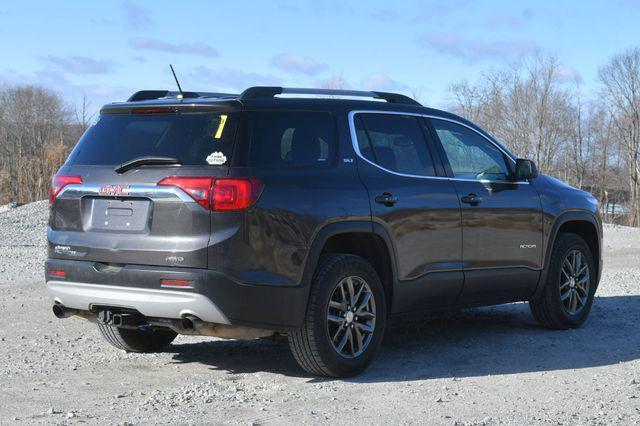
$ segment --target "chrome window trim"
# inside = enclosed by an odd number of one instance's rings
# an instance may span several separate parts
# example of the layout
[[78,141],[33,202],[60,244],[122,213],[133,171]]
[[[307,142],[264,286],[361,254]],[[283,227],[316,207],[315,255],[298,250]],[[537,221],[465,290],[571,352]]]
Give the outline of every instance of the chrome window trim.
[[350,130],[350,134],[354,150],[359,158],[376,167],[388,173],[400,176],[424,179],[459,181],[487,183],[514,184],[524,184],[529,185],[529,181],[504,181],[469,179],[450,177],[431,176],[407,174],[390,170],[383,167],[371,161],[363,156],[359,149],[355,127],[355,114],[382,114],[393,115],[410,116],[435,119],[451,122],[460,125],[473,131],[479,135],[500,151],[509,159],[515,163],[514,157],[477,130],[463,123],[453,119],[427,114],[408,112],[377,110],[351,110],[348,115],[348,119]]
[[170,186],[133,185],[127,187],[128,192],[124,194],[110,195],[105,195],[100,193],[100,188],[105,185],[89,184],[69,184],[64,187],[57,196],[58,199],[64,195],[70,198],[88,196],[95,196],[119,198],[142,197],[153,199],[175,199],[184,202],[196,202],[189,195],[178,187]]

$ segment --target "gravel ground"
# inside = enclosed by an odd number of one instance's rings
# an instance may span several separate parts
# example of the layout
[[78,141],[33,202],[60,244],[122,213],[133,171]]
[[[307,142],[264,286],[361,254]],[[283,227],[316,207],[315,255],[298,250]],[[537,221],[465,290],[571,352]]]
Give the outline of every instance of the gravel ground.
[[605,232],[605,271],[589,321],[578,331],[548,331],[535,326],[526,304],[513,304],[443,315],[389,329],[380,356],[362,376],[346,380],[325,380],[302,375],[285,345],[263,340],[245,342],[180,336],[166,353],[144,355],[128,354],[103,343],[93,325],[77,319],[56,320],[51,313],[42,278],[45,257],[47,201],[15,208],[0,208],[0,412],[0,423],[200,424],[217,423],[271,424],[288,423],[323,423],[520,424],[640,424],[640,229],[607,226]]

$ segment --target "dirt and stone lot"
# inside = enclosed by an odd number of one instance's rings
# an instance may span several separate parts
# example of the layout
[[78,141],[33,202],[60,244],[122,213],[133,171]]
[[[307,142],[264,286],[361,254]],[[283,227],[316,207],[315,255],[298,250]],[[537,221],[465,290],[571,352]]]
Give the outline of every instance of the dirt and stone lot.
[[20,423],[163,424],[243,423],[248,424],[315,423],[355,424],[410,423],[435,424],[640,424],[640,230],[608,226],[605,231],[605,270],[590,319],[581,330],[551,331],[536,327],[525,303],[441,315],[389,329],[380,355],[364,375],[346,380],[331,380],[308,377],[298,369],[286,345],[265,340],[247,341],[226,341],[209,338],[179,337],[166,353],[142,355],[118,351],[102,341],[94,325],[76,319],[58,320],[52,315],[43,280],[47,201],[19,207],[0,209],[0,424]]

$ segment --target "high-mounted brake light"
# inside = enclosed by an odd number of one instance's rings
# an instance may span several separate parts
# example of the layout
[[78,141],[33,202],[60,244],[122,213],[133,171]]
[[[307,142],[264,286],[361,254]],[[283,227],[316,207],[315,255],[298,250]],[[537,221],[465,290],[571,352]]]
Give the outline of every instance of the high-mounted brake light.
[[169,114],[176,113],[175,109],[169,108],[137,108],[131,110],[132,115],[133,114]]
[[255,203],[260,196],[264,186],[261,180],[257,178],[226,178],[204,177],[170,176],[159,181],[157,185],[162,186],[174,186],[183,190],[197,202],[205,208],[218,211],[241,210],[247,209]]
[[77,175],[55,175],[52,179],[49,195],[49,201],[52,205],[55,199],[64,187],[71,184],[79,184],[83,183],[82,177]]

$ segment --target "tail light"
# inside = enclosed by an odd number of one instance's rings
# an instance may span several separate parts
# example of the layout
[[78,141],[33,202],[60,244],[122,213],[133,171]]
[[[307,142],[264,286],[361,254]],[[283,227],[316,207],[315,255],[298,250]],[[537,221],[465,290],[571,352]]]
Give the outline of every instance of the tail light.
[[49,203],[52,204],[57,196],[64,187],[71,184],[79,184],[83,183],[82,177],[77,175],[55,175],[52,180],[49,195]]
[[264,185],[259,179],[255,178],[241,179],[229,178],[218,179],[214,182],[212,202],[212,210],[242,210],[247,208],[254,204],[261,194]]
[[207,209],[218,211],[243,210],[248,208],[254,204],[260,196],[264,186],[261,180],[257,178],[223,178],[217,179],[214,177],[190,177],[173,176],[165,178],[158,182],[158,186],[174,186],[181,189],[191,196],[194,200]]
[[172,177],[167,177],[158,182],[157,186],[172,186],[180,188],[193,198],[197,202],[205,208],[209,209],[211,204],[211,188],[215,178],[211,177],[188,177],[170,176]]

